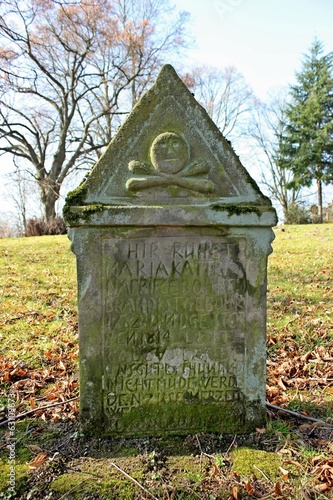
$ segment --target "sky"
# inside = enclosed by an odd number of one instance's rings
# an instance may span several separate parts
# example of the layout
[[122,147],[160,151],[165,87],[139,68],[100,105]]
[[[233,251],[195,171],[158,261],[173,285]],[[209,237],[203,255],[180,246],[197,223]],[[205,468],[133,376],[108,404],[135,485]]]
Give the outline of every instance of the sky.
[[[325,53],[333,51],[333,0],[172,0],[177,8],[190,13],[189,31],[196,40],[195,46],[191,49],[186,59],[187,65],[210,65],[222,68],[233,65],[241,72],[254,91],[255,95],[265,102],[271,93],[296,82],[295,73],[301,70],[302,62],[315,38],[323,43]],[[316,188],[304,191],[305,201],[308,205],[317,202]],[[260,182],[260,174],[254,165],[247,165],[244,157],[239,150],[244,165],[257,182]],[[323,199],[325,205],[333,200],[333,185],[324,187]]]
[[[301,69],[302,58],[316,37],[323,42],[325,53],[333,51],[333,0],[171,0],[178,10],[184,10],[190,12],[189,31],[196,42],[185,58],[188,67],[207,64],[221,68],[232,65],[244,75],[245,79],[259,98],[265,101],[271,91],[287,86],[295,81],[295,72]],[[3,179],[0,179],[0,215],[5,207],[6,200],[3,193],[8,190]],[[333,187],[324,190],[324,203],[330,202],[333,197]]]
[[172,0],[179,10],[184,10],[190,13],[190,31],[196,40],[196,46],[191,50],[187,61],[198,65],[205,64],[221,67],[233,65],[242,73],[259,98],[265,100],[268,93],[274,89],[293,83],[295,79],[295,71],[300,70],[302,58],[316,37],[323,42],[325,52],[333,51],[333,0]]

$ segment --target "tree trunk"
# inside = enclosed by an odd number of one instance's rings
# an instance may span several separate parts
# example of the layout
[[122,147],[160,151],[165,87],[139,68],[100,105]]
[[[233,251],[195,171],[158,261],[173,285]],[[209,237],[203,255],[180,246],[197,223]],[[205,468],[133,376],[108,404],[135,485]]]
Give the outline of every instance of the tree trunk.
[[289,208],[288,203],[286,199],[281,199],[283,200],[280,200],[282,206],[283,214],[285,221],[287,218],[288,210]]
[[56,211],[55,206],[57,201],[59,197],[60,187],[57,183],[49,179],[39,184],[41,195],[41,200],[43,204],[44,212],[44,216],[47,223],[56,217]]
[[26,210],[26,206],[24,205],[21,210],[22,223],[23,229],[23,234],[24,236],[27,232],[27,225]]
[[317,180],[318,199],[318,222],[321,223],[323,222],[323,211],[322,192],[322,183],[320,179]]

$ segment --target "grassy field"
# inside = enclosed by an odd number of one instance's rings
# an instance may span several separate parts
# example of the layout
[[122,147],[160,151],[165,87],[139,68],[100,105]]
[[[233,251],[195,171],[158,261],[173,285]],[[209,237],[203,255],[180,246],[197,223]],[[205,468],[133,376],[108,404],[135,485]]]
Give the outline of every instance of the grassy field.
[[[8,417],[8,407],[13,404],[16,415],[35,410],[16,422],[13,433],[8,423],[0,427],[0,498],[43,499],[189,499],[244,499],[249,498],[300,499],[307,500],[333,497],[333,224],[324,225],[288,226],[277,228],[269,263],[267,347],[268,351],[267,376],[267,403],[295,412],[295,416],[268,406],[266,427],[249,436],[198,435],[170,439],[145,439],[120,441],[89,439],[80,434],[78,423],[78,343],[76,301],[75,256],[71,253],[69,240],[64,236],[0,240],[1,281],[0,322],[0,426]],[[15,495],[9,483],[13,454],[15,459]],[[71,400],[63,405],[49,405]],[[49,406],[43,410],[34,411],[41,406]]]

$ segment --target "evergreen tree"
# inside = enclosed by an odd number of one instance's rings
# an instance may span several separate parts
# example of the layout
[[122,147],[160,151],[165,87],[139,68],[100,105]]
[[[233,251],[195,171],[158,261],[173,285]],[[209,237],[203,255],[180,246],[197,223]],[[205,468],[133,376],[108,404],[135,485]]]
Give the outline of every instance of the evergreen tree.
[[332,72],[333,64],[333,52],[323,56],[323,44],[316,39],[310,48],[309,54],[305,56],[301,71],[296,74],[297,83],[290,88],[290,102],[286,110],[286,121],[284,133],[281,139],[279,155],[281,164],[284,168],[290,169],[293,173],[294,179],[289,185],[293,187],[310,186],[316,181],[318,196],[318,214],[322,222],[322,186],[333,180],[333,76]]

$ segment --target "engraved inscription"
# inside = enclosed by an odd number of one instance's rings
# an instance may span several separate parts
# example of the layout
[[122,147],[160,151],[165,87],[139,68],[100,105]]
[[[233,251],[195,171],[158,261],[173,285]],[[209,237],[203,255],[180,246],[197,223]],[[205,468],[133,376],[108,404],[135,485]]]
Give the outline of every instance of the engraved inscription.
[[231,241],[221,237],[213,237],[207,240],[198,236],[193,236],[186,239],[180,237],[135,239],[121,240],[116,238],[104,241],[103,250],[103,294],[104,306],[103,329],[104,373],[104,408],[111,429],[118,429],[117,417],[134,408],[142,408],[148,405],[179,404],[183,405],[200,403],[213,405],[242,403],[243,399],[242,387],[243,381],[244,342],[246,332],[246,276],[239,257],[239,242]]

